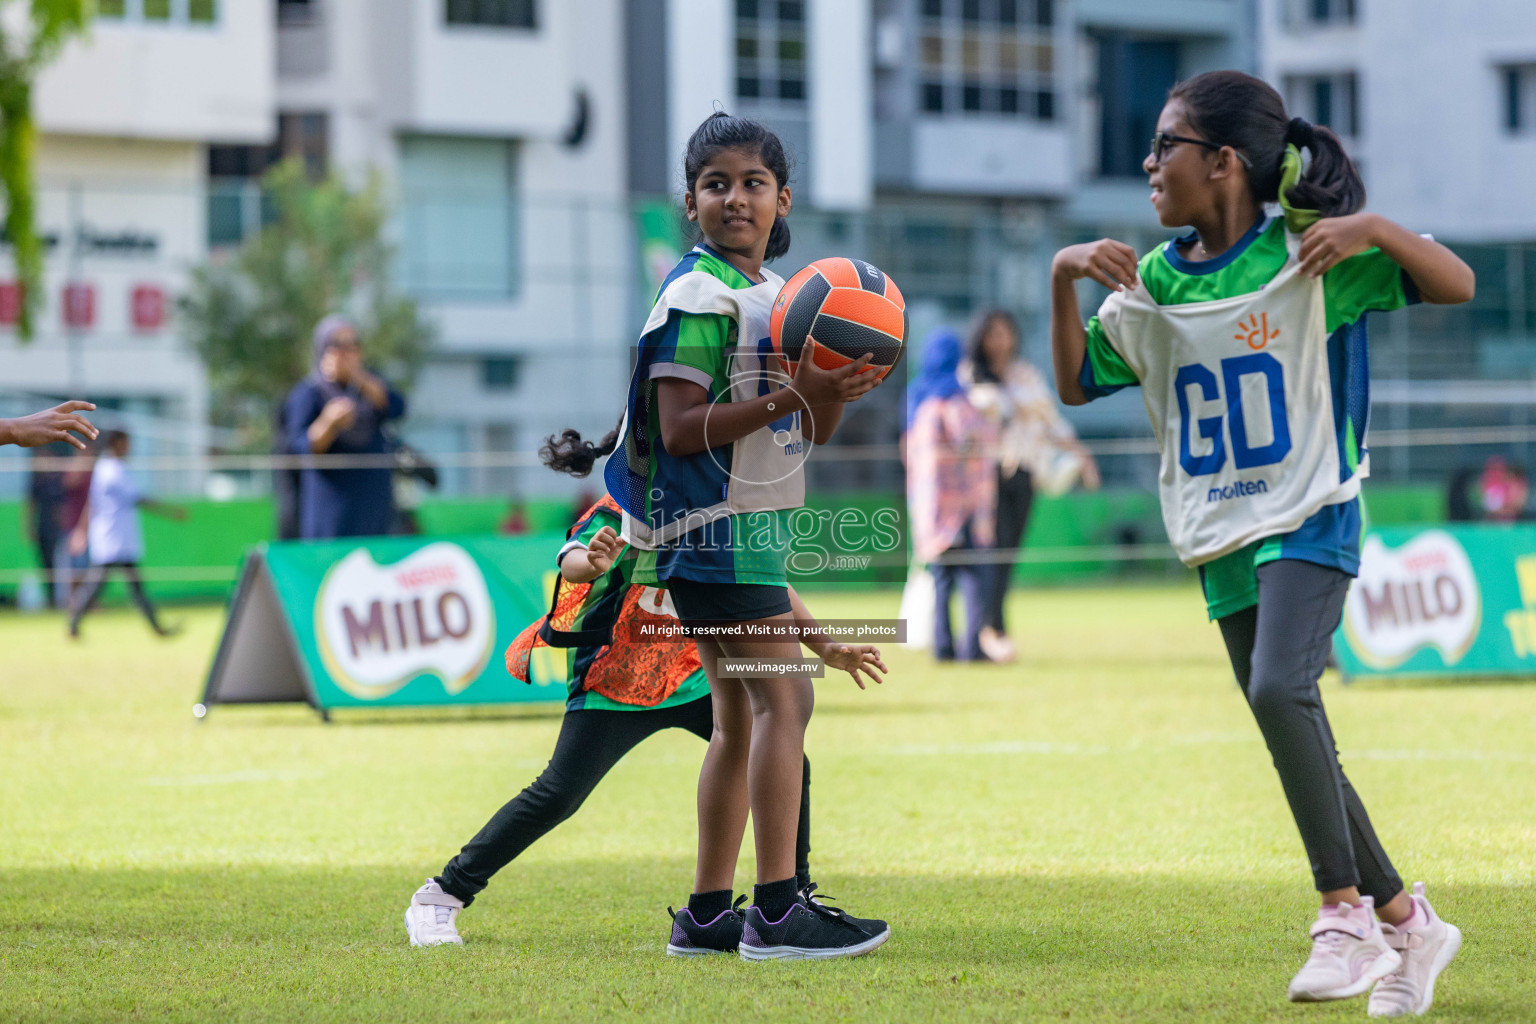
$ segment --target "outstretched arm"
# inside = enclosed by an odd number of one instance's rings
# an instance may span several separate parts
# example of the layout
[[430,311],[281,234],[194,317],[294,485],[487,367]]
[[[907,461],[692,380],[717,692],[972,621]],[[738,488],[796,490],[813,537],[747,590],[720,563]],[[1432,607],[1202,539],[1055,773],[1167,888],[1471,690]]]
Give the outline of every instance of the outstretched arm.
[[79,412],[95,410],[95,404],[82,401],[68,401],[50,409],[14,419],[0,419],[0,444],[15,444],[22,447],[38,447],[56,441],[65,441],[82,450],[86,448],[85,442],[70,432],[78,433],[87,440],[95,440],[99,431]]
[[1423,300],[1433,304],[1458,304],[1470,301],[1475,295],[1475,275],[1471,268],[1444,245],[1410,231],[1385,217],[1370,213],[1359,213],[1347,216],[1321,219],[1304,233],[1298,254],[1302,273],[1318,277],[1347,258],[1372,248],[1378,248],[1409,275]]

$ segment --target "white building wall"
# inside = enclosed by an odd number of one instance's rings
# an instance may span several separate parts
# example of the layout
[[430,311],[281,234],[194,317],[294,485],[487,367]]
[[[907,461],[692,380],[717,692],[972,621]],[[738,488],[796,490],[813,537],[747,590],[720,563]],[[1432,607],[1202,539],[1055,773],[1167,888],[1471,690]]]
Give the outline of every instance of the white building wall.
[[[438,350],[417,381],[407,426],[429,448],[503,444],[509,433],[520,450],[536,447],[539,438],[567,426],[603,432],[623,401],[633,323],[634,246],[625,185],[622,0],[593,0],[579,4],[540,2],[536,30],[446,25],[442,0],[328,0],[320,10],[321,25],[282,29],[283,42],[313,47],[313,36],[323,37],[324,60],[295,57],[277,83],[278,106],[285,111],[323,111],[328,114],[332,163],[355,181],[376,170],[398,186],[403,136],[505,141],[515,148],[516,288],[511,295],[462,298],[418,296],[438,331]],[[513,357],[522,364],[517,385],[509,390],[488,390],[481,373],[483,359]],[[525,493],[574,491],[570,479],[537,469],[510,478]],[[589,119],[585,139],[573,148],[563,139],[576,118],[578,90],[588,95]],[[482,487],[508,476],[470,473],[459,476],[460,485]]]
[[671,187],[681,192],[681,166],[686,143],[695,128],[718,107],[731,111],[734,101],[734,74],[735,48],[734,3],[723,0],[667,0],[667,9],[668,153],[672,163]]
[[869,207],[873,198],[873,149],[871,32],[869,4],[863,3],[819,3],[809,4],[809,94],[812,150],[816,155],[811,164],[810,200],[818,209],[859,210]]
[[275,9],[269,0],[227,0],[219,5],[219,20],[211,25],[95,20],[87,36],[67,43],[58,59],[40,74],[35,91],[35,117],[42,132],[187,140],[264,141],[272,132]]
[[1536,6],[1528,0],[1358,0],[1358,22],[1349,26],[1290,26],[1283,21],[1286,0],[1260,0],[1260,60],[1263,76],[1279,87],[1287,75],[1355,71],[1359,77],[1362,130],[1352,146],[1366,180],[1370,208],[1414,228],[1448,240],[1487,241],[1536,238],[1536,134],[1510,135],[1503,130],[1500,65],[1536,62]]

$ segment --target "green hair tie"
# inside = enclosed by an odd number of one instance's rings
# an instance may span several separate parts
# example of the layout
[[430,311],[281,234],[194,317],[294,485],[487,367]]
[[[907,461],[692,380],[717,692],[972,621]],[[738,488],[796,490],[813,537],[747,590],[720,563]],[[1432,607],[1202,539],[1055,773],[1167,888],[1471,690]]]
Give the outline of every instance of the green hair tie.
[[1294,234],[1301,234],[1321,218],[1321,212],[1317,210],[1296,208],[1291,205],[1288,196],[1289,191],[1300,182],[1302,171],[1302,157],[1299,149],[1293,144],[1287,144],[1282,162],[1282,171],[1279,189],[1279,203],[1282,209],[1287,230]]

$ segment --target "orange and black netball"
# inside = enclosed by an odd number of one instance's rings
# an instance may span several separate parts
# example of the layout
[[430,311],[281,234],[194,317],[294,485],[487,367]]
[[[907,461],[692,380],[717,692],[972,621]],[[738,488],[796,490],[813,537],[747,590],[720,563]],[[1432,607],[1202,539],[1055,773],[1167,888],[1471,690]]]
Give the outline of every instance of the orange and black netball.
[[909,324],[903,296],[893,280],[871,264],[855,259],[836,257],[817,260],[794,275],[782,288],[773,307],[770,324],[771,343],[793,373],[809,335],[818,345],[817,365],[824,369],[835,369],[871,352],[870,370],[883,377],[897,364],[904,349]]

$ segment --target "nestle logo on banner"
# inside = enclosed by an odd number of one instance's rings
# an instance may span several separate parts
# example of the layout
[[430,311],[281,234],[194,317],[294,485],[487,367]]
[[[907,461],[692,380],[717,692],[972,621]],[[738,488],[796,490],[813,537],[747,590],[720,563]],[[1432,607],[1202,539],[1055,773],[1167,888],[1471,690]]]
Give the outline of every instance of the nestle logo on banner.
[[363,699],[381,699],[419,675],[437,675],[449,693],[459,693],[479,675],[488,661],[495,635],[494,608],[483,575],[471,556],[457,545],[442,541],[422,548],[396,564],[381,567],[365,549],[354,550],[329,569],[316,598],[316,632],[324,664],[339,687]]
[[1356,656],[1368,666],[1385,669],[1400,665],[1422,648],[1436,647],[1445,666],[1452,666],[1466,654],[1477,637],[1481,622],[1481,594],[1469,558],[1460,543],[1445,531],[1433,530],[1420,535],[1398,549],[1389,549],[1378,537],[1367,537],[1363,548],[1360,573],[1347,598],[1344,621],[1346,639]]

